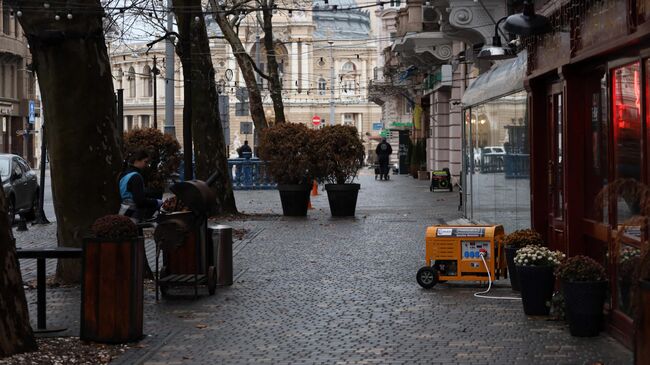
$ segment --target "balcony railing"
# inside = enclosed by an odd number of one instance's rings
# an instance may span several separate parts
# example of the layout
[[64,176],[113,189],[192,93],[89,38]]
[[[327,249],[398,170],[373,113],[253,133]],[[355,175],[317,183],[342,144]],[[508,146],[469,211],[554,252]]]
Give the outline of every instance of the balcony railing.
[[232,182],[234,190],[256,190],[275,189],[277,185],[268,174],[266,167],[266,162],[261,160],[258,158],[235,158],[228,160],[228,167],[231,172]]

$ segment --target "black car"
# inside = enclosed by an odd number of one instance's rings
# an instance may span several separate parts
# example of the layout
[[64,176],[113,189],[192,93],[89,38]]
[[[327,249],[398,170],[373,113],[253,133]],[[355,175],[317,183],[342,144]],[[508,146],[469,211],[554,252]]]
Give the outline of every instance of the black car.
[[39,187],[36,174],[22,157],[10,154],[0,154],[0,176],[8,205],[9,222],[13,223],[16,214],[21,214],[28,220],[33,220],[38,206]]

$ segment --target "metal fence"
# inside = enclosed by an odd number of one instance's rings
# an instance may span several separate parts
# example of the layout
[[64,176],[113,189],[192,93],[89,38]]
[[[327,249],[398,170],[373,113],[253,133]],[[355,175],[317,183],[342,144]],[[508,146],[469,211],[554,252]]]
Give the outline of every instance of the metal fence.
[[261,160],[258,158],[235,158],[228,160],[229,171],[231,171],[231,176],[234,190],[252,190],[277,189],[277,185],[272,179],[268,173],[266,167],[266,162]]

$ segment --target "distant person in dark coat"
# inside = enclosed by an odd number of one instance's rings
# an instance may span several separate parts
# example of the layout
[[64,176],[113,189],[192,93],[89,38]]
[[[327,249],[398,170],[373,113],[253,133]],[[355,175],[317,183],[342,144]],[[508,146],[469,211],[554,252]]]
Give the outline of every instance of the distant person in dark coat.
[[[237,151],[239,158],[244,158],[249,157],[249,159],[252,155],[252,150],[250,146],[249,145],[247,140],[245,140],[243,145],[237,149]],[[244,155],[247,151],[249,154]]]
[[386,140],[386,138],[382,138],[381,143],[377,147],[375,152],[378,158],[379,165],[380,169],[380,178],[388,180],[389,178],[388,173],[389,175],[389,170],[388,166],[389,162],[389,157],[392,153],[392,148],[390,144]]

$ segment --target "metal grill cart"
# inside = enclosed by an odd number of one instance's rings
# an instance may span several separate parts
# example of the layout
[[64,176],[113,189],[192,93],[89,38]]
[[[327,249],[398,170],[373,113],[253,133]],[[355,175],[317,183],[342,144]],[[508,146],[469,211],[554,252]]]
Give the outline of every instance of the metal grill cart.
[[[194,296],[198,297],[198,286],[206,286],[210,295],[215,293],[217,282],[216,259],[216,251],[212,240],[208,239],[207,217],[216,210],[216,198],[209,186],[217,180],[217,172],[206,181],[194,180],[181,182],[173,185],[170,189],[182,203],[191,210],[186,212],[162,213],[158,216],[158,224],[154,232],[154,239],[156,243],[156,300],[158,300],[158,289],[163,297],[168,296],[168,288],[173,287],[194,287]],[[161,252],[162,254],[162,267],[159,266]]]

